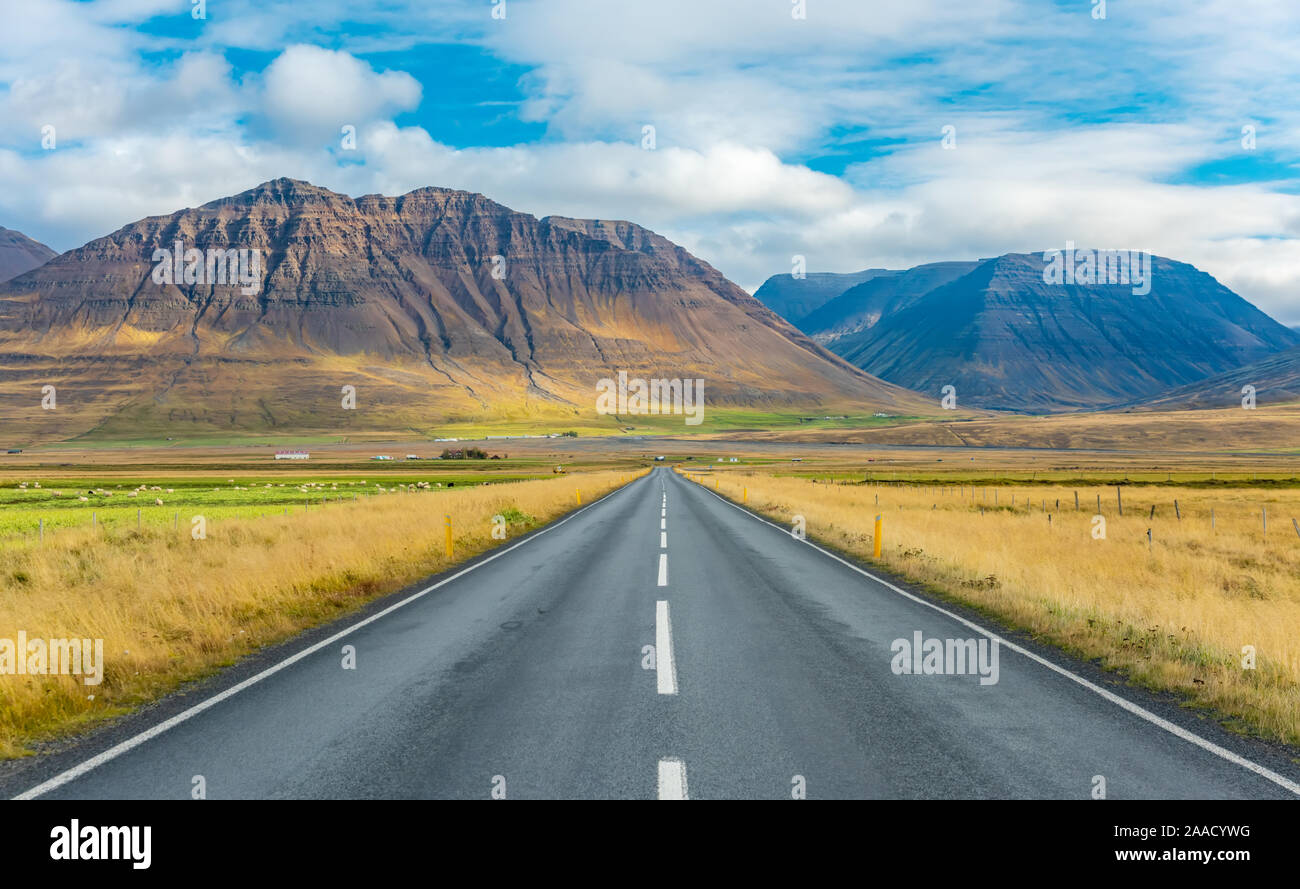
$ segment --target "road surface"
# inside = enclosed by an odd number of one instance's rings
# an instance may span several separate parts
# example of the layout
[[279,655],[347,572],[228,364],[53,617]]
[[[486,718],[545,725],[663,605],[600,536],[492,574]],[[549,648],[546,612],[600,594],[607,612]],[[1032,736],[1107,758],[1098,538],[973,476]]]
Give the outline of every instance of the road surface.
[[[789,798],[1088,798],[1103,785],[1106,798],[1296,798],[1297,770],[1282,757],[1099,676],[1059,655],[1001,644],[996,684],[975,675],[899,675],[894,640],[986,638],[978,626],[886,584],[662,467],[547,529],[505,546],[457,575],[365,619],[339,622],[333,636],[288,652],[240,684],[187,698],[167,722],[133,721],[129,737],[113,737],[26,770],[14,793],[51,798],[188,798],[200,784],[209,798]],[[345,645],[355,650],[355,669],[344,669]]]

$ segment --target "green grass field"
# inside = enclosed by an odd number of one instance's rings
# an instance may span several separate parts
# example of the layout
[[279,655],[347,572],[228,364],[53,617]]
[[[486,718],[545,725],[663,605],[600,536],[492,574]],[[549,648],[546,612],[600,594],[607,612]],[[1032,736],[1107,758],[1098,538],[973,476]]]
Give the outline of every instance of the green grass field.
[[671,415],[663,416],[654,415],[627,417],[623,426],[632,429],[628,434],[692,435],[745,431],[786,431],[802,429],[870,429],[919,422],[919,417],[896,415],[878,417],[871,415],[841,415],[834,411],[822,413],[798,412],[780,412],[725,408],[710,408],[704,411],[702,422],[694,426],[685,425],[683,417]]
[[97,526],[115,530],[128,530],[137,526],[170,526],[187,531],[194,515],[202,515],[207,523],[233,518],[244,519],[291,514],[331,504],[379,496],[401,495],[423,483],[434,489],[461,487],[551,477],[550,471],[492,471],[480,470],[405,473],[401,475],[287,477],[283,475],[178,477],[137,475],[131,477],[61,478],[0,483],[0,542],[7,538],[39,536],[42,520],[47,536],[63,528]]

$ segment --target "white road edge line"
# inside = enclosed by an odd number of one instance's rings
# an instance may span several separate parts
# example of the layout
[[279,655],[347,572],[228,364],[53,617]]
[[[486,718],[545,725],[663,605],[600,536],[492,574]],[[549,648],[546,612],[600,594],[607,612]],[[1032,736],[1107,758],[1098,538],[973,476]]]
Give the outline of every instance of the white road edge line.
[[666,553],[661,553],[659,558],[658,577],[658,586],[662,587],[667,586],[668,580],[668,557]]
[[[1300,784],[1288,778],[1201,737],[1109,691],[1031,651],[1004,639],[995,633],[940,606],[919,597],[867,571],[805,538],[803,542],[841,564],[906,598],[940,613],[984,635],[993,641],[1075,682],[1121,708],[1190,743],[1227,761],[1246,769],[1295,794],[1300,796]],[[701,486],[701,490],[754,519],[777,529],[787,538],[792,538],[787,529],[752,513],[718,494]]]
[[[555,529],[596,505],[605,502],[603,498],[578,509],[558,521],[543,528],[527,538],[517,542],[394,604],[287,658],[251,677],[114,746],[18,795],[12,800],[26,800],[33,799],[72,781],[231,697],[240,692],[401,608]],[[635,484],[635,480],[612,492],[607,497],[628,490]]]
[[668,601],[659,599],[656,604],[656,640],[655,657],[658,694],[677,695],[677,681],[673,648],[671,624]]
[[658,764],[658,776],[657,787],[659,800],[689,800],[688,793],[685,764],[682,760],[674,758],[666,758],[660,760]]

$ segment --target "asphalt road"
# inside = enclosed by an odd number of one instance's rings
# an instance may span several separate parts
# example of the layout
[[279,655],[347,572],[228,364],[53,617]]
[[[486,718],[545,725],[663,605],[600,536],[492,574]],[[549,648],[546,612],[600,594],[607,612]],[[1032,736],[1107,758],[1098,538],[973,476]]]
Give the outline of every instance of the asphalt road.
[[[194,710],[175,706],[169,722],[142,727],[85,763],[93,748],[39,767],[19,790],[52,798],[189,798],[199,775],[208,798],[789,798],[802,790],[810,798],[1089,798],[1104,778],[1106,798],[1295,798],[1298,770],[1282,756],[1094,675],[1065,658],[1009,643],[999,645],[997,682],[984,684],[980,675],[898,675],[894,640],[986,638],[979,628],[868,575],[664,469],[659,470],[416,597],[298,651]],[[344,669],[344,646],[355,647],[355,669]]]

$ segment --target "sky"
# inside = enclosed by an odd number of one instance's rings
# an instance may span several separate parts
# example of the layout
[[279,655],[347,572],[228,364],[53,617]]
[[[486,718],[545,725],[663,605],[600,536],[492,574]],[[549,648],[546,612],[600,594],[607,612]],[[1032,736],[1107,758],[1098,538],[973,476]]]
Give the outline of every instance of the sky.
[[312,0],[0,0],[0,223],[65,251],[141,218],[197,205],[285,175],[352,195],[397,194],[428,185],[467,189],[527,213],[632,220],[680,243],[750,291],[803,256],[808,270],[842,272],[1082,245],[1147,250],[1194,264],[1288,325],[1300,324],[1300,5],[1287,0],[910,0]]

